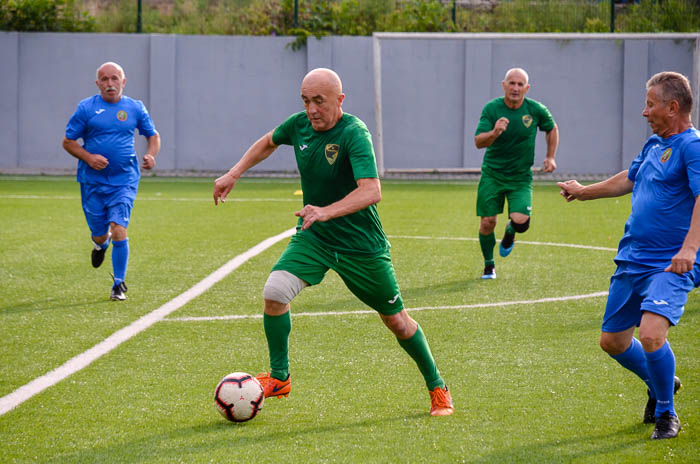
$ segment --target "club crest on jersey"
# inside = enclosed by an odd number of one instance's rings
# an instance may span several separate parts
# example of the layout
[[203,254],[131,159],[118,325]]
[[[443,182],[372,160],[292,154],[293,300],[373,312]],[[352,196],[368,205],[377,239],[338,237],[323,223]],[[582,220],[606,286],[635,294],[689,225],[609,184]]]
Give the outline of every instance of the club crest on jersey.
[[664,163],[669,159],[672,153],[672,149],[671,148],[667,148],[662,154],[661,158],[660,159],[661,162]]
[[339,150],[339,145],[335,144],[327,144],[325,147],[325,154],[326,158],[330,165],[334,164],[337,158]]
[[117,113],[117,119],[121,121],[126,121],[128,117],[127,112],[122,110]]
[[533,119],[531,115],[523,115],[522,117],[522,121],[525,127],[528,128],[529,128],[532,123]]

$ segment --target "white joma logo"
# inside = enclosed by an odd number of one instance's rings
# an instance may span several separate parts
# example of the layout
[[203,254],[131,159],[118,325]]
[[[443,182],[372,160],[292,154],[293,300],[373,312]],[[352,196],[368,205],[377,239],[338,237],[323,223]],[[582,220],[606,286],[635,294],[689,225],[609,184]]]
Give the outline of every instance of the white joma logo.
[[669,305],[669,303],[664,300],[653,300],[653,303],[656,305]]
[[396,294],[392,299],[388,300],[388,303],[391,304],[395,303],[397,300],[399,296],[399,294]]
[[299,148],[302,152],[303,151],[309,146],[305,144],[304,145],[300,145]]
[[100,110],[96,110],[95,113],[99,115],[100,114],[106,110],[104,109],[98,109]]

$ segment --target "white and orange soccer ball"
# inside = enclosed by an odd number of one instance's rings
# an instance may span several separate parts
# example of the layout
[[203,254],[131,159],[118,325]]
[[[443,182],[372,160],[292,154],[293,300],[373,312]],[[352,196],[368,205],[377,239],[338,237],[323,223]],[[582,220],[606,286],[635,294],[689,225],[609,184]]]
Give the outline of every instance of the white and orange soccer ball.
[[229,421],[238,422],[245,422],[255,417],[263,407],[264,399],[264,391],[259,381],[253,376],[249,374],[241,372],[236,372],[227,375],[220,381],[215,390],[215,404],[220,413]]

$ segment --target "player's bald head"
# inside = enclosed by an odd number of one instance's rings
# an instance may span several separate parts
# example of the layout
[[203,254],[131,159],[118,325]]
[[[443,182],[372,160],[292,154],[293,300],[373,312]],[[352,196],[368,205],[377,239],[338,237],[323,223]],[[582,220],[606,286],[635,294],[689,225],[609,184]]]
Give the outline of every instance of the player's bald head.
[[306,88],[312,88],[321,90],[325,92],[330,92],[330,95],[338,96],[342,94],[342,83],[340,78],[336,72],[327,68],[317,68],[307,73],[302,82],[302,94],[305,87]]
[[504,82],[507,82],[509,79],[518,77],[524,79],[526,85],[529,81],[529,77],[527,73],[524,69],[520,68],[512,68],[507,71],[505,75]]
[[100,72],[103,71],[107,72],[110,71],[115,71],[120,74],[122,79],[126,76],[125,75],[123,68],[118,64],[114,62],[106,62],[100,65],[96,71],[96,76],[99,80]]

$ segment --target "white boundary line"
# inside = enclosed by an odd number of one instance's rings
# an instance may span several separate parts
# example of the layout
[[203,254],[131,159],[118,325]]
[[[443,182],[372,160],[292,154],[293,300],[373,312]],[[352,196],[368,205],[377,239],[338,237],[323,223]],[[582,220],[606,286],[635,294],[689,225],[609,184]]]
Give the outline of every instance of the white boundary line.
[[[617,251],[617,248],[603,247],[585,245],[561,243],[545,242],[527,241],[517,240],[518,245],[519,244],[538,245],[543,246],[564,247],[595,250],[606,251]],[[450,237],[411,236],[403,235],[388,235],[387,238],[426,240],[442,240],[465,241],[478,241],[478,238]]]
[[[607,296],[609,292],[606,291],[602,292],[596,292],[588,294],[559,297],[551,297],[532,300],[510,301],[447,306],[431,306],[412,308],[404,308],[409,312],[413,312],[431,310],[449,310],[470,309],[492,307],[498,307],[555,302],[569,301]],[[261,319],[263,314],[254,314],[252,315],[237,315],[215,316],[191,317],[168,318],[162,321],[187,322],[214,321],[229,320],[252,319]],[[292,317],[344,316],[349,315],[377,314],[376,310],[357,310],[355,311],[321,312],[313,312],[291,313]]]
[[0,399],[0,416],[13,409],[32,397],[78,371],[86,367],[94,361],[170,314],[206,291],[248,260],[261,253],[278,242],[294,234],[297,228],[292,228],[274,236],[266,239],[245,252],[235,257],[188,290],[155,310],[116,332],[90,349],[69,360],[61,366],[32,381]]

